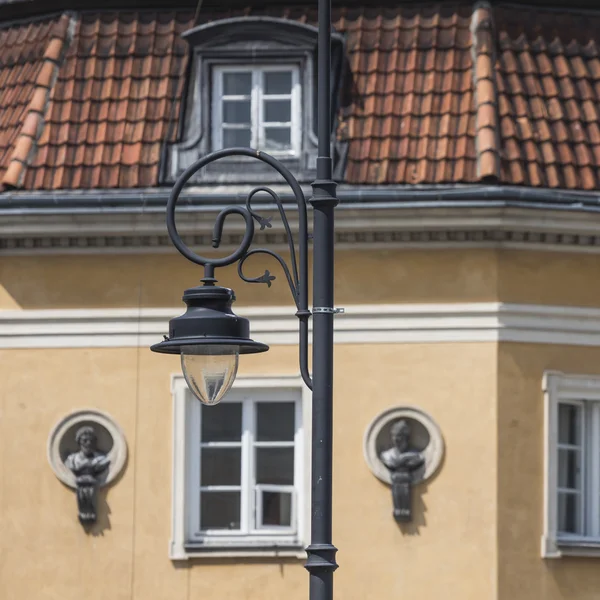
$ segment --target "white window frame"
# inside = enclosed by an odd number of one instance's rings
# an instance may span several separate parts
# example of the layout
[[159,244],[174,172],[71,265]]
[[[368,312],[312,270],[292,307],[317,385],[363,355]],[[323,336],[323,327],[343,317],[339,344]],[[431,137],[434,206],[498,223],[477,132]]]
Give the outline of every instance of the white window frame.
[[[173,561],[199,557],[211,558],[252,556],[257,557],[292,557],[305,558],[304,547],[308,544],[310,521],[310,451],[311,427],[311,396],[300,376],[254,377],[238,377],[233,385],[234,394],[247,391],[258,401],[264,401],[260,396],[261,391],[277,390],[299,395],[296,417],[297,427],[294,442],[289,443],[295,447],[294,486],[260,485],[264,489],[293,489],[295,493],[292,502],[292,528],[278,527],[252,528],[247,520],[248,513],[242,508],[242,520],[241,527],[246,533],[219,530],[199,533],[198,487],[195,492],[193,482],[200,482],[200,402],[194,398],[181,374],[172,375],[173,413],[173,477],[172,500],[172,532],[168,555]],[[257,498],[250,499],[250,488],[248,481],[251,475],[248,465],[243,465],[242,474],[245,491],[241,501],[242,507],[254,504]],[[250,413],[245,418],[253,418],[252,404],[242,408]]]
[[[212,150],[218,150],[223,148],[222,107],[223,95],[223,74],[229,72],[248,72],[252,74],[251,107],[251,147],[265,151],[274,156],[281,158],[299,158],[301,153],[302,129],[302,116],[300,70],[297,64],[282,64],[273,65],[214,65],[212,73],[213,86],[211,102],[212,106]],[[263,91],[262,76],[263,72],[292,72],[291,109],[291,121],[287,123],[281,123],[269,122],[269,125],[290,126],[291,144],[291,149],[287,151],[281,151],[267,150],[264,146],[264,138],[263,99],[265,95]],[[276,100],[281,98],[275,95],[269,95],[270,99]],[[289,95],[283,95],[287,100]],[[236,95],[229,98],[236,99]]]
[[[544,400],[544,518],[541,552],[543,558],[558,558],[564,555],[585,556],[600,556],[600,376],[571,375],[550,371],[544,374],[543,382]],[[582,452],[581,495],[583,503],[581,514],[581,529],[590,533],[579,534],[563,533],[558,531],[558,458],[560,445],[558,440],[559,424],[559,405],[568,404],[579,406],[582,411]],[[597,477],[592,477],[591,473],[598,473]]]

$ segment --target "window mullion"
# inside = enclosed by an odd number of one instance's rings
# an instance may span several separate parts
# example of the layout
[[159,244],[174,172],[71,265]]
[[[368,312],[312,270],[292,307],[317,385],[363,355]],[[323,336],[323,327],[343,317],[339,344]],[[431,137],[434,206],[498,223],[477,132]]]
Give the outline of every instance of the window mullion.
[[249,406],[250,422],[249,465],[249,498],[248,513],[250,517],[250,530],[256,530],[257,514],[258,507],[257,506],[256,481],[256,450],[255,446],[256,440],[256,401],[253,399],[248,402]]
[[215,94],[213,98],[213,145],[215,149],[223,147],[223,82],[224,72],[221,70],[216,70],[216,76],[214,77],[215,85]]
[[263,134],[263,104],[261,82],[262,70],[256,67],[253,71],[253,112],[252,135],[253,146],[256,148],[262,149],[264,145]]
[[256,426],[256,413],[254,400],[250,399],[244,400],[244,408],[246,420],[246,426],[244,431],[245,439],[245,449],[244,468],[246,484],[246,493],[244,499],[244,511],[246,515],[247,533],[254,531],[256,528],[256,472],[255,457],[256,453],[254,449]]
[[580,494],[579,498],[580,506],[579,515],[580,517],[579,530],[584,536],[588,527],[587,509],[586,494],[588,487],[586,479],[588,470],[586,465],[588,450],[588,428],[585,423],[589,421],[586,418],[586,408],[585,404],[580,404],[579,416],[580,446],[579,452],[581,457],[579,461],[581,473],[579,478],[580,484]]
[[302,91],[300,85],[298,68],[294,68],[292,71],[291,110],[291,133],[292,149],[294,153],[299,154],[301,146],[301,124],[299,120],[301,100],[301,95]]
[[585,534],[595,537],[600,537],[600,479],[598,475],[600,474],[600,404],[590,402],[588,407],[589,415],[589,425],[587,433],[588,442],[586,450],[588,455],[586,458],[588,491],[585,496],[586,510],[588,521],[588,526]]
[[[193,445],[191,467],[191,482],[201,482],[201,472],[202,450],[201,444],[195,444],[199,438],[201,442],[201,404],[194,401],[191,405],[191,417],[189,426],[194,435],[189,438]],[[187,518],[190,519],[191,531],[196,532],[200,532],[201,516],[201,492],[200,487],[196,483],[189,496],[191,501],[189,505]]]
[[243,431],[242,436],[242,450],[241,479],[242,483],[241,500],[241,527],[242,533],[246,534],[252,529],[254,500],[252,496],[254,486],[253,482],[254,478],[253,459],[253,433],[254,425],[253,404],[251,400],[247,399],[243,401],[242,424]]
[[588,480],[588,474],[590,471],[588,462],[590,453],[592,449],[591,438],[591,428],[589,406],[587,403],[579,403],[580,408],[579,413],[580,422],[579,426],[581,434],[580,461],[581,468],[580,479],[581,490],[580,501],[580,528],[581,534],[585,536],[590,534],[590,518],[588,497],[590,490],[590,483]]
[[294,444],[295,448],[294,455],[294,479],[292,505],[292,522],[298,535],[304,530],[304,504],[307,500],[306,495],[301,493],[303,485],[303,481],[305,465],[304,460],[305,455],[304,442],[304,425],[302,421],[302,402],[295,401],[295,429]]

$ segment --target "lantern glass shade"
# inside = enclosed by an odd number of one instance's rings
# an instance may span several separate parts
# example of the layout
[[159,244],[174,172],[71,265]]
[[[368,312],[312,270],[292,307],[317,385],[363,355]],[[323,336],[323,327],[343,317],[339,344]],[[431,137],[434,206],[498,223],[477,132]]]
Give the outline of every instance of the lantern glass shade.
[[217,345],[208,344],[204,345],[197,345],[181,346],[181,363],[184,376],[191,391],[203,404],[212,405],[218,404],[232,386],[237,373],[239,358],[239,346],[233,345]]

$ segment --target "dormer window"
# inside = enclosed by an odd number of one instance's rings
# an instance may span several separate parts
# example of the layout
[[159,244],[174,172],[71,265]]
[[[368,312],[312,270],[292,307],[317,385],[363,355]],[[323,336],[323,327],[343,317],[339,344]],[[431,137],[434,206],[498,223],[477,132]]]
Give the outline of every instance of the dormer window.
[[[315,27],[290,20],[267,17],[241,17],[205,23],[185,33],[184,37],[191,47],[191,64],[187,95],[179,119],[179,142],[169,146],[162,172],[162,182],[171,183],[193,162],[212,151],[229,147],[252,147],[271,154],[283,163],[301,182],[310,183],[316,176],[317,139],[316,134],[316,63],[317,31]],[[236,157],[213,163],[196,174],[191,181],[198,183],[271,183],[281,181],[275,171],[259,161],[250,161]],[[335,115],[341,72],[343,41],[341,35],[334,34],[332,38],[332,105]],[[335,140],[332,123],[332,145]]]
[[302,119],[300,79],[298,66],[285,66],[262,65],[253,67],[231,66],[214,66],[213,71],[213,101],[212,150],[236,146],[253,147],[279,157],[299,157],[301,150],[301,129]]

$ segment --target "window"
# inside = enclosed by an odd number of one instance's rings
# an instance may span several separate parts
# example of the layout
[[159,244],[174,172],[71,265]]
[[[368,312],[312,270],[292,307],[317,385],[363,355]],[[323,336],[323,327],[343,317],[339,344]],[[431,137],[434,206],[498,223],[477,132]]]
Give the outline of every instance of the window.
[[546,453],[545,528],[542,551],[544,557],[555,557],[567,554],[600,555],[600,377],[569,376],[559,373],[547,373],[544,380],[546,400]]
[[[587,423],[591,424],[593,414],[598,412],[599,405],[586,402],[567,401],[558,403],[558,432],[557,453],[558,473],[557,496],[557,507],[558,513],[557,530],[559,536],[582,535],[591,535],[600,538],[597,528],[598,523],[593,523],[594,514],[598,513],[598,503],[595,507],[591,497],[588,507],[584,497],[584,482],[585,478],[584,465],[586,454],[588,459],[597,463],[600,456],[595,457],[585,449],[591,447],[593,438],[598,439],[599,431],[588,431],[590,439],[584,444],[584,430]],[[586,511],[590,513],[589,518],[585,518]],[[595,471],[591,468],[590,473]]]
[[200,555],[251,555],[264,553],[297,555],[305,544],[307,474],[306,412],[305,393],[299,378],[253,379],[240,379],[219,405],[207,407],[193,398],[181,376],[174,379],[175,424],[174,437],[175,446],[172,559]]
[[240,146],[257,148],[277,156],[296,156],[300,153],[301,123],[299,71],[298,67],[264,66],[248,68],[238,67],[214,67],[213,104],[213,149]]
[[[311,183],[316,176],[317,142],[316,86],[317,80],[316,55],[318,31],[316,27],[290,19],[265,16],[245,16],[217,20],[202,24],[182,34],[192,50],[189,76],[178,116],[177,141],[166,146],[161,165],[160,183],[170,184],[186,169],[201,157],[216,149],[239,146],[254,147],[274,155],[302,183]],[[242,157],[230,157],[210,164],[193,175],[190,182],[222,184],[251,183],[270,184],[283,182],[281,176],[267,164]],[[332,74],[330,88],[333,114],[337,115],[341,97],[343,64],[345,60],[343,35],[333,32],[332,37]],[[347,146],[334,135],[338,124],[332,122],[331,140],[337,179],[342,177]]]

